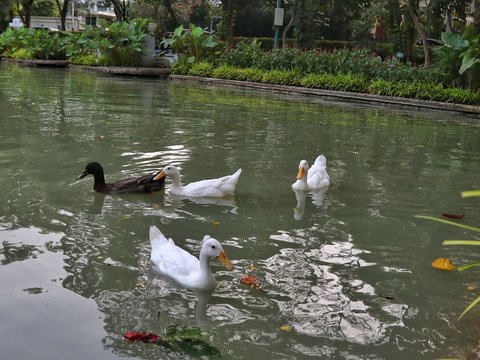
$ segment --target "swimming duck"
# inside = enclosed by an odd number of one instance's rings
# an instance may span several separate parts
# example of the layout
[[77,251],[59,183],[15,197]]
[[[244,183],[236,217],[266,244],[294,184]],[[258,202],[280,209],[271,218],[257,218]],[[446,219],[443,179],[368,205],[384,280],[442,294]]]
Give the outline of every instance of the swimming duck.
[[144,175],[137,177],[133,177],[121,180],[111,183],[106,183],[105,180],[103,167],[97,162],[91,162],[86,165],[84,172],[79,175],[76,179],[77,180],[81,179],[92,173],[94,180],[94,190],[101,193],[137,193],[141,192],[148,193],[161,190],[164,186],[165,179],[161,179],[154,180],[154,178],[158,173]]
[[217,282],[210,268],[209,262],[211,258],[217,258],[229,270],[233,270],[233,265],[225,253],[219,241],[207,235],[204,236],[200,252],[199,259],[183,249],[175,245],[173,239],[167,239],[157,227],[153,225],[150,228],[149,234],[151,245],[151,263],[153,270],[159,273],[175,283],[192,290],[197,291],[213,291],[217,286]]
[[184,186],[181,185],[181,175],[179,170],[173,165],[168,165],[156,176],[152,179],[155,180],[161,179],[169,176],[172,180],[172,186],[169,194],[190,197],[224,197],[233,195],[240,175],[243,169],[239,169],[233,174],[219,178],[202,180],[190,183]]
[[326,170],[326,165],[327,161],[325,155],[319,155],[316,159],[311,168],[306,160],[301,160],[299,164],[297,177],[297,181],[292,185],[292,189],[297,190],[312,190],[327,187],[330,185],[330,179],[328,174]]

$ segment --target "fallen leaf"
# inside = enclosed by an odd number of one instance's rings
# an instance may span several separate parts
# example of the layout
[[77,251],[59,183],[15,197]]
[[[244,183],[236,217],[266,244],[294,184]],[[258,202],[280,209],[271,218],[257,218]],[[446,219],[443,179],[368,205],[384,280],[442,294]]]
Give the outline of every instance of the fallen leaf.
[[220,222],[215,220],[216,221],[212,221],[212,225],[216,226],[220,225]]
[[453,264],[450,259],[446,258],[438,258],[432,262],[432,267],[436,268],[437,269],[451,271],[457,268],[453,265]]
[[249,274],[246,274],[240,279],[241,283],[251,286],[253,288],[260,289],[261,287],[261,285],[257,278],[253,275]]
[[290,333],[294,331],[294,327],[288,324],[285,324],[280,327],[281,330],[286,332],[290,332]]
[[159,336],[153,333],[141,332],[132,331],[124,333],[124,336],[127,340],[132,341],[152,342],[156,342],[161,339],[160,338]]
[[460,219],[464,217],[466,215],[464,214],[454,214],[446,213],[442,213],[442,217],[443,216],[447,218],[454,219]]
[[257,269],[255,265],[253,264],[251,264],[249,268],[250,268],[251,271],[253,271]]
[[468,291],[472,291],[476,290],[476,287],[472,285],[470,285],[467,287]]

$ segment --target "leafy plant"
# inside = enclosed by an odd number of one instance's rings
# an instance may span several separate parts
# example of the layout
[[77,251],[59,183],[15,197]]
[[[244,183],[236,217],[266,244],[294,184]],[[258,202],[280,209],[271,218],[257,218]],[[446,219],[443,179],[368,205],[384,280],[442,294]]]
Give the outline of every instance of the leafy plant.
[[209,63],[205,62],[201,62],[199,63],[194,63],[188,72],[188,75],[195,76],[206,77],[210,77],[213,71],[213,65]]
[[206,34],[203,29],[192,24],[190,24],[188,31],[181,25],[175,29],[173,36],[171,38],[163,40],[160,44],[166,48],[171,48],[177,52],[177,54],[185,54],[188,62],[192,63],[196,61],[200,61],[206,59],[211,52],[211,51],[217,44],[213,39],[212,35]]
[[[466,225],[456,222],[439,218],[428,216],[416,215],[415,217],[429,220],[438,222],[449,225],[458,227],[479,233],[480,233],[480,228]],[[445,245],[455,245],[480,246],[480,240],[444,240],[442,244]],[[458,318],[459,320],[475,306],[480,303],[480,296],[479,296],[471,302],[464,310]],[[462,271],[478,266],[480,266],[480,262],[476,262],[457,267],[457,271]],[[467,197],[480,196],[480,191],[466,191],[461,193],[462,197]]]
[[[453,80],[462,83],[457,78],[465,73],[467,76],[467,85],[472,89],[476,89],[478,86],[478,79],[480,72],[480,36],[474,29],[467,27],[462,35],[450,32],[451,33],[442,33],[442,39],[445,45],[441,49],[439,53],[441,61]],[[451,74],[455,71],[458,75]]]

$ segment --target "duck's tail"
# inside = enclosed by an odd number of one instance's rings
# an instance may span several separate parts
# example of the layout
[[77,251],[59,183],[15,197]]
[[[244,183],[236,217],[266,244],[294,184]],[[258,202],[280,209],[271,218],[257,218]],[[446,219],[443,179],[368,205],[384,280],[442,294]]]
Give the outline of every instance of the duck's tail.
[[326,159],[325,155],[321,154],[316,159],[313,166],[316,167],[320,168],[322,167],[326,167],[327,163],[327,159]]
[[154,225],[153,225],[151,226],[150,227],[149,233],[149,237],[151,244],[152,250],[158,246],[163,245],[169,242],[173,242],[173,240],[169,239],[167,239],[159,229]]

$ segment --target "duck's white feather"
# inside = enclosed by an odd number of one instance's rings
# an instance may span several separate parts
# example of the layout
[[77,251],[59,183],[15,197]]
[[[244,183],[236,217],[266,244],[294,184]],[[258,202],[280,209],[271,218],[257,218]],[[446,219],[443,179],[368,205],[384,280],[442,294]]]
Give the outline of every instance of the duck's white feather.
[[304,190],[302,191],[314,190],[327,187],[330,185],[330,178],[327,172],[326,167],[327,161],[325,155],[319,155],[310,169],[307,160],[301,160],[299,164],[299,171],[297,177],[297,181],[292,185],[292,189],[297,190]]
[[209,258],[220,256],[220,253],[224,254],[221,246],[219,242],[207,235],[203,238],[202,247],[200,254],[200,260],[183,249],[175,245],[174,241],[165,237],[157,227],[151,225],[150,230],[151,254],[151,262],[153,270],[164,276],[169,280],[183,287],[194,290],[207,291],[213,290],[217,287],[217,282],[209,267]]
[[190,183],[186,185],[182,186],[181,181],[181,175],[179,170],[173,165],[168,165],[162,171],[164,174],[172,179],[172,185],[170,191],[172,195],[191,197],[224,197],[233,195],[240,175],[241,175],[242,169],[238,169],[234,174],[225,176],[220,178],[202,180]]

